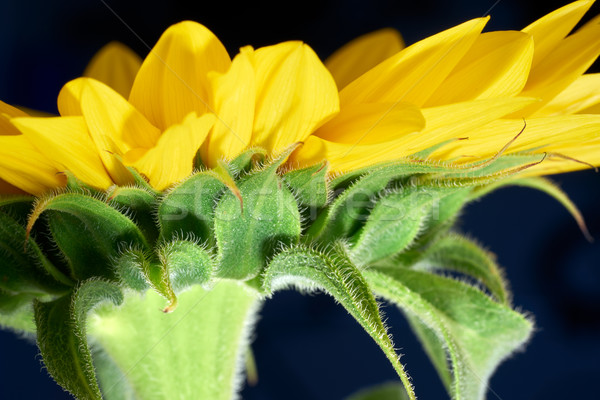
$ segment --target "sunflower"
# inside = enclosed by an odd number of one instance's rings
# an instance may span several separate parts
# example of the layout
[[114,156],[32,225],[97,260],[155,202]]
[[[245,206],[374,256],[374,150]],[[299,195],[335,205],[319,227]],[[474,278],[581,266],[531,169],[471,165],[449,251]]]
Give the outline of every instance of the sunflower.
[[597,18],[568,35],[593,2],[577,1],[549,14],[520,31],[481,32],[489,18],[474,19],[404,48],[399,34],[389,29],[361,37],[340,49],[323,64],[306,44],[291,41],[261,48],[243,47],[232,61],[221,42],[206,27],[188,20],[168,28],[141,65],[136,56],[117,42],[109,45],[93,59],[84,76],[66,84],[58,96],[59,118],[32,118],[2,102],[0,175],[4,192],[20,190],[37,195],[66,184],[59,172],[67,170],[92,187],[105,189],[112,184],[123,185],[133,182],[128,165],[147,177],[152,186],[161,191],[192,174],[197,153],[204,166],[212,169],[220,159],[230,160],[250,147],[262,147],[270,154],[277,154],[294,143],[301,143],[288,162],[291,167],[305,167],[328,160],[331,173],[343,173],[383,162],[413,157],[428,149],[427,159],[466,163],[483,160],[495,154],[521,130],[524,118],[527,125],[524,133],[509,147],[507,154],[545,154],[547,160],[527,170],[526,174],[541,175],[575,170],[600,164],[600,120],[597,114],[600,97],[600,74],[584,74],[600,52],[600,28]]

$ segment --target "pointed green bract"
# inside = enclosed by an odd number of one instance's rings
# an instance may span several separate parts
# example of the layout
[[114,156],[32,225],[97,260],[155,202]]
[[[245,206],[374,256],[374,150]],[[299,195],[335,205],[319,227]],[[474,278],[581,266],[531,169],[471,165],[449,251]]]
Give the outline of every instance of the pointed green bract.
[[414,241],[423,229],[426,220],[437,220],[438,216],[440,199],[450,194],[452,190],[440,188],[409,187],[405,189],[399,189],[395,192],[386,194],[376,201],[374,208],[370,213],[364,226],[355,236],[351,254],[353,259],[362,265],[367,265],[402,252]]
[[201,172],[195,174],[168,192],[161,201],[158,210],[158,216],[161,232],[161,239],[168,241],[177,238],[184,237],[189,234],[202,241],[214,244],[214,210],[217,201],[227,187],[217,177]]
[[230,167],[235,173],[237,175],[251,171],[252,169],[261,164],[266,160],[267,152],[265,149],[258,147],[253,147],[243,152],[235,158],[229,163]]
[[401,363],[379,314],[379,309],[368,285],[358,268],[353,265],[342,246],[338,244],[326,253],[303,247],[297,247],[286,250],[276,255],[265,271],[263,285],[266,291],[270,292],[289,287],[300,287],[308,289],[323,289],[332,296],[355,318],[380,347],[392,364],[406,388],[412,400],[415,396],[410,381]]
[[33,239],[27,236],[26,230],[16,221],[0,210],[0,289],[10,294],[28,293],[32,295],[57,294],[65,294],[73,282],[60,271],[47,259]]
[[[308,236],[320,242],[328,242],[330,238],[338,238],[350,237],[363,225],[372,206],[373,199],[393,181],[399,179],[408,177],[414,174],[440,173],[449,171],[448,167],[441,165],[422,162],[407,162],[403,163],[392,163],[369,171],[345,188],[321,214],[306,232]],[[344,181],[342,176],[332,182],[333,190],[339,190],[338,186]]]
[[31,229],[40,215],[44,213],[54,240],[69,264],[73,277],[80,281],[92,277],[105,277],[110,279],[114,277],[113,271],[109,267],[111,263],[111,259],[119,254],[121,249],[133,246],[141,248],[148,248],[148,244],[140,230],[129,218],[100,200],[82,194],[72,193],[66,193],[42,200],[38,203],[27,227]]
[[91,400],[102,399],[97,383],[91,354],[86,340],[86,322],[87,314],[102,301],[110,301],[117,305],[121,303],[123,299],[121,291],[116,285],[100,280],[92,279],[82,283],[73,290],[71,294],[54,301],[46,303],[35,301],[34,309],[37,332],[37,342],[45,364],[48,371],[59,384],[79,399]]
[[491,293],[498,301],[508,304],[510,298],[502,272],[495,262],[492,255],[482,249],[474,243],[467,239],[455,234],[451,234],[436,241],[428,248],[420,254],[420,258],[416,267],[420,269],[431,269],[450,270],[465,274],[477,280],[486,286]]
[[[365,276],[375,293],[396,304],[414,319],[436,335],[428,333],[421,337],[442,377],[452,375],[452,381],[447,388],[453,399],[460,400],[483,399],[487,388],[487,381],[500,362],[522,346],[528,340],[533,328],[532,323],[523,316],[502,304],[495,302],[478,290],[464,283],[429,273],[400,268],[387,267],[371,269],[364,272]],[[447,353],[450,365],[440,355],[442,351]],[[416,329],[418,335],[423,329]]]
[[214,275],[214,267],[212,258],[205,248],[193,242],[182,240],[178,240],[165,244],[159,251],[159,258],[161,263],[169,273],[169,279],[175,292],[179,292],[194,285],[206,285]]
[[326,161],[314,166],[302,169],[289,171],[283,177],[284,181],[291,189],[300,205],[317,208],[322,207],[326,204],[329,198],[329,188],[327,175],[328,169],[328,164]]
[[242,179],[239,187],[243,200],[243,210],[238,199],[231,193],[225,193],[218,205],[215,214],[215,232],[218,249],[218,275],[225,278],[238,279],[250,279],[258,275],[264,267],[268,258],[272,256],[276,249],[282,245],[289,245],[298,242],[301,230],[300,217],[297,204],[291,192],[276,173],[279,164],[275,163]]
[[157,205],[156,195],[148,190],[137,187],[120,187],[116,186],[113,190],[108,193],[109,200],[119,207],[125,207],[127,211],[132,213],[131,218],[143,234],[149,244],[155,243],[159,234],[155,220],[155,212]]

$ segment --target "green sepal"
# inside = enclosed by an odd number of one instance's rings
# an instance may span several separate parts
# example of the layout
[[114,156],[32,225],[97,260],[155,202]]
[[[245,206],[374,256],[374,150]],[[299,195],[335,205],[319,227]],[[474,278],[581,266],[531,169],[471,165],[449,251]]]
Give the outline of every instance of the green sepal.
[[161,201],[158,210],[158,216],[161,232],[161,238],[166,241],[181,237],[190,232],[198,239],[212,244],[214,235],[213,230],[214,210],[217,200],[224,190],[226,186],[221,180],[214,176],[205,172],[198,172],[168,192]]
[[156,222],[155,213],[157,205],[157,198],[154,193],[142,188],[136,187],[128,187],[114,186],[107,194],[109,200],[120,208],[124,208],[131,212],[131,218],[138,227],[146,239],[149,244],[155,243],[158,238],[159,233]]
[[343,190],[340,194],[320,215],[307,231],[309,237],[320,242],[327,243],[332,239],[337,239],[352,236],[364,223],[372,205],[372,200],[393,181],[416,174],[424,174],[446,172],[451,170],[448,166],[437,163],[410,161],[403,161],[382,166],[369,171],[353,182],[346,188],[344,187],[351,179],[355,172],[335,178],[330,185],[336,190]]
[[497,265],[492,254],[487,252],[471,241],[456,234],[451,234],[434,241],[425,251],[421,253],[419,262],[413,268],[432,270],[446,270],[455,271],[469,276],[484,284],[493,296],[502,303],[507,304],[510,302],[510,294],[503,276],[503,272]]
[[74,175],[71,171],[65,170],[60,173],[66,175],[66,188],[69,192],[73,192],[91,195],[101,193],[97,189],[87,184]]
[[346,398],[346,400],[406,400],[410,398],[401,384],[394,382],[390,382],[363,389]]
[[430,217],[424,221],[423,229],[414,246],[421,246],[433,240],[437,237],[447,232],[455,222],[458,215],[470,200],[470,195],[474,188],[467,187],[465,188],[453,188],[445,195],[440,197],[434,206],[431,213]]
[[214,274],[214,263],[211,254],[202,246],[194,242],[183,240],[177,240],[164,244],[159,250],[159,258],[161,263],[169,273],[169,277],[173,290],[177,293],[196,284],[207,286]]
[[325,206],[329,198],[329,192],[327,175],[329,162],[325,161],[321,163],[307,168],[292,170],[284,174],[283,178],[285,183],[290,187],[300,205],[317,208]]
[[238,198],[230,192],[226,192],[218,203],[215,213],[215,233],[219,251],[217,260],[218,264],[218,277],[246,280],[257,276],[265,266],[266,260],[272,256],[276,248],[282,245],[289,245],[298,242],[301,229],[300,217],[297,204],[293,195],[277,174],[277,169],[283,161],[281,158],[264,169],[245,176],[238,185],[243,201],[243,209]]
[[392,256],[401,252],[411,245],[423,229],[426,220],[435,219],[433,213],[437,211],[440,199],[452,193],[452,189],[447,189],[428,187],[409,187],[404,189],[400,189],[393,193],[389,193],[377,200],[363,228],[350,240],[354,243],[351,252],[352,259],[360,265],[367,265],[385,258]]
[[65,389],[79,399],[101,400],[102,397],[97,383],[91,354],[87,343],[86,332],[86,322],[87,314],[102,301],[110,301],[117,305],[123,301],[123,295],[117,286],[105,281],[97,279],[91,279],[83,282],[73,290],[71,294],[51,302],[45,303],[38,301],[34,301],[34,310],[37,333],[37,341],[45,366],[52,377]]
[[126,216],[104,202],[92,197],[75,193],[65,193],[53,197],[43,198],[37,203],[28,224],[28,229],[32,229],[42,212],[45,216],[53,239],[69,264],[73,278],[81,280],[96,276],[112,279],[115,273],[109,268],[112,258],[119,255],[121,249],[133,247],[149,248],[145,238],[134,222]]
[[377,268],[364,270],[364,276],[375,293],[396,304],[409,315],[409,321],[416,326],[415,332],[419,337],[454,400],[484,399],[488,379],[499,363],[523,345],[531,335],[533,325],[527,318],[503,304],[495,302],[482,292],[464,283],[448,278],[425,272],[395,267]]
[[234,172],[236,176],[250,171],[265,162],[267,154],[266,150],[260,147],[253,147],[245,151],[240,154],[231,161],[229,163],[230,169]]
[[114,259],[113,266],[118,281],[125,287],[133,289],[139,292],[145,291],[149,286],[144,272],[150,269],[149,263],[156,262],[148,251],[136,248],[130,248],[122,251],[120,255]]
[[33,238],[29,237],[22,225],[0,210],[0,289],[12,294],[27,293],[38,296],[49,294],[62,295],[68,291],[73,282],[52,264],[44,255]]
[[332,296],[355,318],[380,347],[395,369],[406,388],[410,399],[414,399],[415,395],[409,379],[402,365],[381,319],[377,302],[373,296],[370,288],[360,271],[349,259],[344,248],[339,244],[335,244],[327,253],[300,246],[285,250],[275,256],[266,269],[263,278],[263,288],[269,293],[289,287],[297,287],[310,290],[319,289],[324,290]]

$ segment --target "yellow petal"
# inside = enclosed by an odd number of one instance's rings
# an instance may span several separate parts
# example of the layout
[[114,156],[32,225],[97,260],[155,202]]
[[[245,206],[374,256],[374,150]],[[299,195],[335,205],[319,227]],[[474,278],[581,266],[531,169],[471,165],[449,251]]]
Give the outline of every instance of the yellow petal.
[[215,35],[205,27],[195,22],[185,21],[167,28],[143,63],[134,82],[129,101],[143,113],[153,125],[163,130],[173,124],[180,123],[189,112],[194,111],[199,115],[207,112],[208,90],[208,72],[213,71],[225,73],[231,64],[227,51]]
[[[567,115],[555,117],[531,118],[527,120],[525,130],[515,142],[509,147],[508,152],[530,151],[534,150],[539,153],[548,152],[564,153],[566,149],[570,151],[569,157],[580,158],[580,152],[586,152],[586,146],[600,142],[600,115]],[[488,157],[494,154],[514,137],[523,127],[523,120],[497,120],[472,132],[467,140],[445,146],[443,150],[435,153],[435,158],[444,159],[450,159],[464,157]]]
[[344,88],[340,93],[340,102],[343,107],[350,104],[357,104],[369,102],[394,102],[398,101],[409,102],[419,106],[423,105],[426,101],[462,58],[475,41],[489,18],[479,18],[467,22],[425,39],[401,51],[370,70]]
[[409,103],[368,103],[359,105],[351,105],[342,109],[339,114],[329,121],[316,131],[315,135],[328,141],[353,145],[365,145],[381,143],[396,139],[404,135],[422,130],[425,126],[425,120],[419,108]]
[[593,105],[584,109],[579,112],[581,114],[600,114],[600,103]]
[[84,71],[83,76],[93,78],[106,84],[112,88],[124,97],[128,97],[136,75],[142,63],[141,58],[127,46],[118,42],[113,41],[101,48],[94,56]]
[[[81,109],[91,137],[106,169],[114,182],[121,186],[131,182],[132,176],[120,160],[119,157],[124,155],[131,147],[132,143],[128,142],[126,138],[133,140],[136,133],[141,134],[143,139],[138,140],[143,143],[151,143],[145,136],[146,132],[141,131],[145,125],[150,135],[156,135],[156,128],[152,127],[137,111],[122,98],[105,85],[90,78],[84,78],[85,80],[82,86],[81,101]],[[113,99],[117,102],[112,103]]]
[[124,98],[105,84],[90,78],[85,78],[81,104],[82,112],[93,136],[106,136],[112,139],[119,149],[110,150],[124,153],[133,148],[150,148],[154,146],[160,135],[160,130],[152,125],[139,111]]
[[37,150],[24,135],[6,135],[0,137],[0,178],[14,186],[31,194],[40,195],[53,189],[64,186],[65,182],[65,177],[56,169],[51,161]]
[[600,25],[571,35],[565,39],[541,62],[531,70],[529,79],[521,95],[529,97],[539,97],[542,101],[523,110],[521,115],[513,115],[517,117],[531,115],[565,89],[587,70],[597,57],[600,52]]
[[[426,120],[426,128],[419,133],[406,136],[404,140],[404,149],[406,155],[413,154],[448,140],[460,138],[469,138],[483,126],[537,101],[537,99],[507,97],[503,98],[484,99],[442,106],[422,109],[423,114]],[[488,144],[491,150],[499,150],[507,141],[499,143],[490,140]],[[465,140],[459,144],[469,142]],[[438,151],[443,151],[445,147]]]
[[600,74],[587,74],[581,76],[541,109],[536,112],[536,116],[549,116],[556,115],[573,114],[600,103]]
[[209,75],[212,92],[212,98],[211,105],[218,117],[207,140],[202,147],[201,153],[204,164],[211,168],[215,166],[218,159],[232,159],[247,147],[251,143],[254,115],[255,96],[256,90],[255,79],[253,66],[246,53],[242,52],[235,57],[228,72],[224,74],[214,74]]
[[404,150],[402,140],[398,139],[383,143],[367,145],[357,145],[333,142],[314,136],[309,136],[300,148],[291,155],[289,163],[295,168],[301,168],[317,164],[327,160],[330,165],[330,173],[344,173],[381,162],[397,160],[408,155]]
[[253,144],[264,147],[269,151],[277,152],[293,143],[302,141],[316,129],[339,111],[338,92],[333,78],[310,47],[300,42],[285,42],[279,44],[258,49],[250,56],[253,61],[256,73],[256,99],[253,140]]
[[584,1],[576,1],[567,5],[548,14],[523,29],[523,31],[532,35],[534,40],[535,50],[532,66],[535,67],[542,60],[551,53],[568,34],[588,10],[594,2],[593,0],[586,0]]
[[534,44],[531,36],[521,32],[511,31],[500,31],[481,34],[467,53],[444,82],[438,87],[436,91],[426,103],[427,107],[484,98],[509,96],[518,94],[524,87],[529,74],[532,57],[534,53]]
[[385,28],[361,36],[351,41],[336,51],[325,61],[325,65],[332,74],[340,90],[355,79],[381,62],[397,53],[404,48],[404,43],[399,32],[391,28]]
[[195,113],[190,113],[184,120],[182,124],[173,125],[162,134],[155,147],[144,152],[136,148],[125,155],[125,163],[133,166],[141,173],[148,177],[151,185],[159,190],[163,190],[191,174],[194,167],[194,159],[197,152],[215,121],[215,116],[211,114],[205,114],[199,118]]
[[104,166],[97,151],[96,147],[89,134],[83,117],[76,116],[68,117],[36,118],[17,118],[10,120],[40,152],[47,155],[58,170],[68,170],[84,182],[96,188],[106,189],[113,183]]
[[20,133],[17,128],[10,123],[10,119],[14,117],[27,116],[27,114],[19,109],[1,101],[0,102],[0,135],[19,135]]
[[60,116],[78,116],[82,115],[81,106],[81,97],[83,88],[88,80],[88,78],[78,78],[68,82],[64,85],[59,93],[57,100],[57,104]]

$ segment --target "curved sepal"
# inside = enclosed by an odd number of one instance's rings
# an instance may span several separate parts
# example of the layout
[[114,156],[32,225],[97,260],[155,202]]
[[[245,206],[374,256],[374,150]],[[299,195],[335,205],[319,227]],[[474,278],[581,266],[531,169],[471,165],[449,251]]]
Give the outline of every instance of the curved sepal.
[[35,327],[33,315],[32,304],[33,296],[26,294],[10,295],[0,289],[0,328],[5,329],[10,329],[22,333],[35,333]]
[[450,234],[435,241],[421,254],[417,263],[413,268],[423,269],[446,270],[455,271],[469,276],[477,280],[487,287],[491,294],[500,302],[508,305],[510,301],[510,295],[503,273],[496,263],[492,254],[487,252],[471,241],[456,234]]
[[426,221],[434,221],[439,218],[440,200],[452,193],[452,189],[429,187],[408,187],[385,195],[377,200],[373,209],[370,213],[363,228],[351,239],[354,243],[351,252],[352,259],[361,265],[367,265],[402,252],[424,231]]
[[303,247],[296,247],[283,251],[274,257],[266,269],[263,278],[263,287],[266,292],[271,292],[291,286],[312,289],[322,289],[334,297],[363,327],[384,352],[398,374],[409,394],[409,399],[415,399],[415,395],[408,377],[396,353],[380,316],[378,305],[373,296],[370,287],[357,267],[353,265],[341,244],[336,244],[331,250],[326,253]]
[[239,175],[243,173],[247,173],[256,167],[265,162],[267,155],[267,151],[260,147],[253,147],[245,151],[240,154],[231,161],[229,163],[230,168],[235,172],[235,175]]
[[175,240],[164,245],[160,248],[159,253],[160,262],[169,273],[169,279],[176,294],[196,284],[206,286],[214,274],[214,263],[211,254],[202,246],[194,242],[185,240]]
[[64,294],[74,283],[51,263],[44,255],[34,240],[28,236],[25,229],[11,217],[0,211],[0,288],[10,294],[28,293],[37,296],[48,294]]
[[118,287],[108,282],[95,279],[91,279],[82,283],[73,290],[71,294],[54,301],[46,303],[35,301],[34,310],[37,333],[37,342],[48,372],[60,385],[79,399],[92,400],[98,400],[102,398],[96,379],[91,355],[86,338],[86,318],[88,313],[102,301],[110,301],[117,305],[123,301],[123,295]]
[[168,241],[187,232],[193,232],[196,238],[213,243],[214,210],[217,200],[225,188],[225,184],[215,176],[202,172],[193,175],[182,183],[174,188],[165,195],[160,203],[158,210],[158,218],[160,225],[162,239]]
[[504,305],[494,301],[478,290],[464,283],[430,273],[411,270],[404,268],[387,267],[364,270],[364,276],[376,294],[396,304],[409,315],[409,319],[433,362],[453,399],[458,400],[484,399],[489,378],[500,362],[522,346],[531,335],[533,326],[527,318]]
[[328,200],[330,195],[327,175],[328,169],[328,161],[307,168],[292,170],[284,174],[283,178],[285,182],[291,189],[300,205],[317,208],[325,206]]
[[331,204],[326,208],[312,225],[307,232],[308,236],[322,243],[327,243],[332,240],[352,236],[364,223],[372,205],[372,200],[393,181],[416,174],[426,174],[441,173],[451,171],[449,167],[442,164],[412,161],[392,163],[368,170],[362,175],[358,175],[354,172],[334,179],[331,183],[331,187],[336,191],[343,190]]
[[289,245],[296,243],[299,239],[301,228],[300,217],[297,204],[293,195],[277,174],[277,169],[282,161],[277,161],[264,169],[253,173],[242,179],[238,186],[243,200],[243,209],[238,198],[230,192],[225,193],[218,204],[215,213],[215,234],[218,246],[218,275],[225,278],[249,280],[258,275],[265,265],[266,261],[280,244]]
[[136,187],[128,187],[114,186],[108,193],[109,200],[120,208],[124,208],[132,214],[131,218],[143,234],[149,244],[155,243],[158,238],[159,233],[155,219],[155,212],[157,205],[157,198],[154,193],[142,188]]
[[113,278],[113,271],[108,268],[112,258],[118,256],[120,249],[130,247],[149,248],[146,240],[136,225],[126,216],[102,201],[89,196],[75,193],[65,193],[53,197],[43,198],[37,203],[28,223],[27,230],[31,231],[42,212],[46,217],[52,237],[69,264],[73,277],[80,281],[91,277],[98,276],[109,278]]

